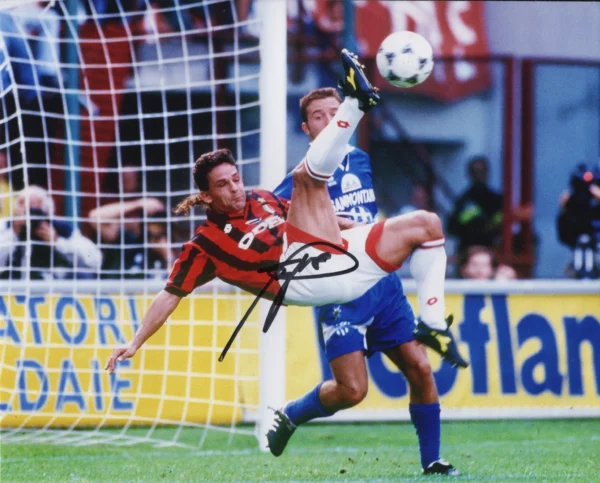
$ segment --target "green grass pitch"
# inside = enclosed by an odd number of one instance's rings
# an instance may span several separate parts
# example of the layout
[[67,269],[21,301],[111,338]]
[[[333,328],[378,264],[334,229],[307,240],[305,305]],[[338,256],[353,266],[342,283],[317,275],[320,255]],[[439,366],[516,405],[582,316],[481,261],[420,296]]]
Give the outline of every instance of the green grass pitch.
[[[350,481],[372,482],[395,481],[440,481],[447,477],[428,478],[421,475],[416,437],[410,423],[350,424],[306,425],[296,432],[284,454],[278,458],[259,452],[253,437],[238,434],[228,443],[228,433],[218,432],[210,433],[202,450],[171,447],[158,448],[147,445],[118,446],[110,444],[86,446],[64,446],[49,444],[1,444],[0,479],[3,483],[13,481],[212,481],[265,481],[277,482]],[[452,462],[462,473],[458,480],[481,481],[576,481],[587,482],[600,481],[600,419],[580,420],[547,420],[468,422],[444,422],[442,429],[442,456]],[[192,444],[199,439],[198,431],[188,431],[182,436],[185,442]],[[167,439],[173,435],[173,429],[159,428],[154,435]],[[144,428],[133,430],[143,436]]]

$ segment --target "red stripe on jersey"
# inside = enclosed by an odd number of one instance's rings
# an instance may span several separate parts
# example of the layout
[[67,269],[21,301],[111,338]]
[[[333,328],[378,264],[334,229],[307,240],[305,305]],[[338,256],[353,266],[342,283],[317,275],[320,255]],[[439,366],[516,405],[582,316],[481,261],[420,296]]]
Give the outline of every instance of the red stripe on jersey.
[[[289,202],[274,195],[268,191],[258,190],[248,193],[245,209],[233,216],[209,211],[207,215],[207,222],[197,230],[193,239],[185,245],[182,253],[174,267],[168,285],[174,292],[178,290],[188,293],[216,276],[232,284],[256,294],[270,281],[271,274],[259,270],[278,265],[283,246],[283,235]],[[272,297],[279,289],[279,283],[275,280],[267,291]]]
[[189,294],[197,287],[203,285],[216,277],[215,270],[215,265],[203,250],[192,242],[188,242],[184,246],[182,253],[175,263],[167,283],[167,286]]

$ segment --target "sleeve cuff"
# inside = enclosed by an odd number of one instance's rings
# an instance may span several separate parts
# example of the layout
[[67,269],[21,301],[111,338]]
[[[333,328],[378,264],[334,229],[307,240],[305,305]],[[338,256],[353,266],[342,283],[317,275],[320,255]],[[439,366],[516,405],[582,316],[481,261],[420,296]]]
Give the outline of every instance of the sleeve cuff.
[[178,288],[168,285],[163,289],[167,292],[180,297],[185,297],[190,294],[189,293]]

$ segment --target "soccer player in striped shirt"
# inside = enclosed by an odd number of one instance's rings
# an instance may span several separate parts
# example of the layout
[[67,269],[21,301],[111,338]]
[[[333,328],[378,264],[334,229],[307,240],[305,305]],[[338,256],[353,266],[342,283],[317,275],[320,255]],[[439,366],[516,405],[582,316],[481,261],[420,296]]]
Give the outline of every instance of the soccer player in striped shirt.
[[114,350],[105,368],[113,373],[116,362],[132,357],[145,341],[161,327],[185,295],[216,277],[257,295],[276,299],[289,305],[309,305],[316,306],[353,301],[398,268],[407,257],[412,254],[411,264],[419,293],[420,320],[415,330],[415,337],[454,364],[466,367],[444,317],[444,285],[446,258],[441,223],[435,213],[419,212],[369,225],[361,225],[341,232],[331,202],[326,183],[343,159],[351,136],[365,112],[377,104],[379,97],[365,76],[355,56],[344,50],[341,55],[345,73],[341,86],[346,98],[327,126],[313,142],[302,163],[294,171],[291,203],[263,189],[246,193],[233,157],[227,149],[204,154],[196,162],[193,170],[194,180],[200,192],[187,198],[176,209],[185,213],[198,203],[208,207],[206,223],[198,229],[194,238],[185,244],[165,287],[154,299],[143,318],[141,327],[128,345]]
[[[396,273],[392,273],[381,280],[361,297],[345,304],[333,304],[315,308],[315,316],[322,329],[325,355],[330,364],[333,378],[319,383],[312,391],[275,412],[276,424],[267,434],[271,452],[276,456],[280,455],[297,426],[316,418],[329,416],[340,410],[355,406],[367,395],[368,377],[365,359],[377,352],[384,352],[404,375],[410,387],[409,411],[418,436],[421,455],[421,464],[425,474],[459,474],[454,467],[440,457],[440,405],[435,382],[425,349],[414,339],[415,317]],[[343,229],[376,222],[378,213],[372,178],[371,162],[368,153],[348,144],[343,160],[327,183],[334,211]],[[332,88],[320,88],[310,92],[300,100],[302,129],[313,142],[335,115],[342,101],[337,91]],[[289,199],[292,193],[292,172],[273,190],[276,195]]]

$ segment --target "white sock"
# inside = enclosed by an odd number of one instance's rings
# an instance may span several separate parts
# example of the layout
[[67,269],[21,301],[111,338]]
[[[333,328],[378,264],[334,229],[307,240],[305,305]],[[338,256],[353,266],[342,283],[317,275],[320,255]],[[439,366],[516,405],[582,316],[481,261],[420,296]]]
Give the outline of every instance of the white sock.
[[428,326],[437,330],[446,330],[444,288],[447,257],[444,246],[444,238],[424,243],[412,253],[410,264],[410,271],[416,282],[421,320]]
[[329,179],[343,160],[345,155],[348,143],[358,124],[364,113],[358,108],[358,99],[347,97],[339,107],[335,116],[316,138],[312,142],[305,159],[309,175],[314,178],[325,181]]

